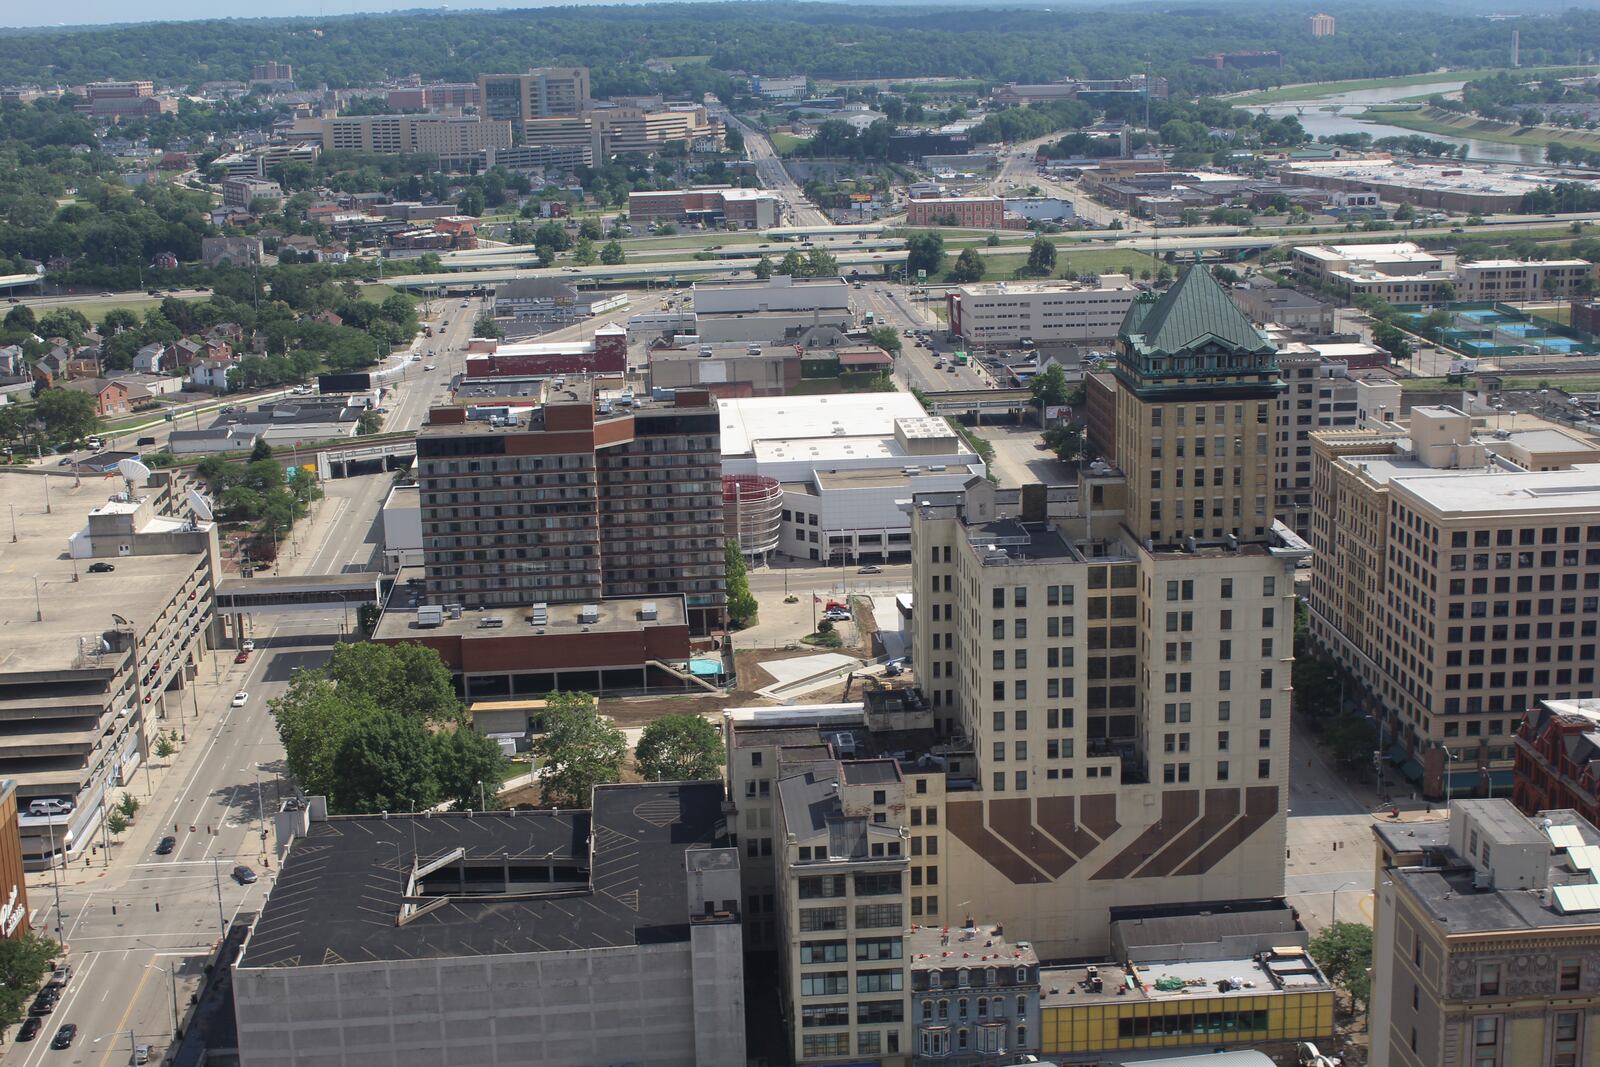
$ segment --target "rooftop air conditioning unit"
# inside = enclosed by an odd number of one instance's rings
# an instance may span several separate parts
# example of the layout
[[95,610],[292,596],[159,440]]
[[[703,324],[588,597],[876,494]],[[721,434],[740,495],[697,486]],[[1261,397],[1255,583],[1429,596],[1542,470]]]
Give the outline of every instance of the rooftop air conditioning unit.
[[641,605],[640,616],[642,620],[649,621],[654,621],[658,619],[658,610],[656,602],[646,602]]
[[583,605],[580,609],[580,623],[587,624],[593,624],[598,622],[599,612],[598,605]]

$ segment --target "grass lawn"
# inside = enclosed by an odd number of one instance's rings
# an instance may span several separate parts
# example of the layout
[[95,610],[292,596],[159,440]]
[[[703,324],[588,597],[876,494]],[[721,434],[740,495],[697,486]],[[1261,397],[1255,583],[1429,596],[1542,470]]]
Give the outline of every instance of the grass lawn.
[[672,235],[663,237],[637,236],[621,239],[624,248],[631,254],[643,254],[658,250],[664,251],[678,249],[709,250],[710,245],[721,245],[725,247],[767,244],[774,244],[775,248],[782,247],[757,231],[746,232],[711,231]]
[[[1351,91],[1420,85],[1459,79],[1471,80],[1502,72],[1502,67],[1451,71],[1442,71],[1385,78],[1373,78],[1284,86],[1231,98],[1228,102],[1240,106],[1257,105],[1317,99]],[[1583,73],[1575,68],[1531,68],[1518,70],[1517,74],[1531,76],[1540,74]]]
[[1570,393],[1600,392],[1600,377],[1594,376],[1565,377],[1558,374],[1548,374],[1537,377],[1518,378],[1509,376],[1502,380],[1502,389],[1528,391],[1545,387],[1562,389]]
[[1600,146],[1600,132],[1565,130],[1542,127],[1524,127],[1436,109],[1404,110],[1369,108],[1357,117],[1430,134],[1465,137],[1506,144],[1545,146],[1556,143],[1593,150]]
[[790,134],[773,131],[768,134],[773,144],[775,151],[782,155],[787,154],[800,144],[804,143],[806,139],[799,138]]
[[[59,308],[74,310],[82,314],[92,323],[98,325],[112,308],[129,310],[141,316],[150,308],[159,306],[164,298],[142,296],[125,299],[103,300],[81,305],[54,305],[41,309],[36,309],[36,313],[41,316]],[[210,300],[209,295],[192,296],[185,295],[177,298],[184,300]]]

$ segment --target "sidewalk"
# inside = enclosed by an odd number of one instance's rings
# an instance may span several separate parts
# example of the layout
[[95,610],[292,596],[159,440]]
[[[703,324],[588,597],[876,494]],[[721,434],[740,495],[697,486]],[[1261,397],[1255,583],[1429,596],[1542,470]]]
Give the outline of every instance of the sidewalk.
[[[105,878],[112,868],[130,866],[149,856],[161,837],[172,832],[170,825],[161,823],[157,798],[166,799],[202,760],[207,741],[213,736],[234,689],[235,667],[230,650],[217,648],[200,660],[193,694],[182,694],[182,718],[173,715],[156,723],[160,732],[176,731],[180,736],[176,753],[164,760],[152,755],[148,763],[136,771],[133,780],[125,788],[107,791],[112,804],[123,792],[133,795],[141,806],[125,832],[112,840],[109,866],[104,848],[100,847],[106,834],[97,828],[92,849],[56,869],[62,888],[91,886]],[[41,906],[52,906],[53,876],[49,870],[28,873],[29,887]],[[198,719],[193,712],[196,700],[200,709]]]

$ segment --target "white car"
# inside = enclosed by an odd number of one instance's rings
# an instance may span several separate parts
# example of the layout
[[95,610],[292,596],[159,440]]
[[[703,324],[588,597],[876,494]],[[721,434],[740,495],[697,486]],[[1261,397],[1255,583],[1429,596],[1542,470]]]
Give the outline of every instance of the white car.
[[249,698],[248,692],[242,690],[235,693],[231,701],[231,706],[236,708],[245,706]]
[[255,643],[253,639],[246,639],[241,646],[242,651],[249,652],[253,652],[255,649]]
[[423,370],[429,372],[436,370],[437,368],[435,364],[430,363],[424,365]]

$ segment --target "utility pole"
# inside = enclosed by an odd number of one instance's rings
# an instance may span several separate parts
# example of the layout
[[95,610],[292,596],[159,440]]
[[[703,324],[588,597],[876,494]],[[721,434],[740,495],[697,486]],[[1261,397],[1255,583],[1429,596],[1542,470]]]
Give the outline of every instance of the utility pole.
[[[54,890],[56,917],[56,931],[58,939],[58,944],[64,951],[64,925],[62,914],[60,895],[59,873],[53,856],[50,865]],[[57,848],[56,823],[56,813],[52,810],[49,822],[52,852]],[[61,863],[65,864],[65,855],[63,854]]]
[[219,936],[226,936],[226,921],[220,887],[220,861],[219,857],[213,857],[215,890],[217,902],[219,921]]

